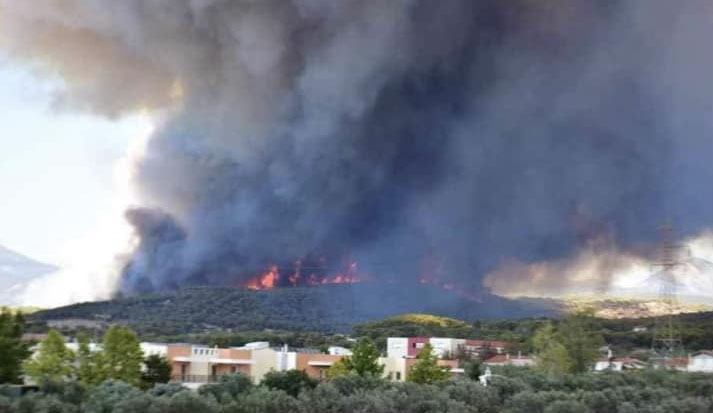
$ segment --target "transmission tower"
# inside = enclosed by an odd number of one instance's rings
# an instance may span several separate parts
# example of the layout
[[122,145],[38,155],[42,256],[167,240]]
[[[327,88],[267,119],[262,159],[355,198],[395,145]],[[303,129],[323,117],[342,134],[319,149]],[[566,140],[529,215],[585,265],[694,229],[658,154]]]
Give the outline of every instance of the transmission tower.
[[659,261],[652,265],[654,274],[658,276],[659,288],[659,302],[664,306],[662,314],[657,315],[653,332],[652,349],[655,361],[665,365],[667,361],[679,356],[682,350],[680,337],[673,313],[677,306],[677,282],[674,270],[681,265],[679,258],[679,248],[674,242],[674,228],[671,222],[667,221],[661,228],[662,236]]

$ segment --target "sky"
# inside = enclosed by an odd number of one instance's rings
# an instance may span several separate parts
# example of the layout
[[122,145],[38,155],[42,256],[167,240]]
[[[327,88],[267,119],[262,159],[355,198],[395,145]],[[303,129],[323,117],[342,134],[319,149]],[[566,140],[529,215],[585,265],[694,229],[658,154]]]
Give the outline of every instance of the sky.
[[116,165],[125,154],[130,141],[146,131],[148,120],[144,117],[136,116],[113,120],[74,112],[60,112],[53,108],[52,99],[53,91],[63,86],[59,80],[34,73],[32,68],[9,60],[0,54],[0,179],[0,244],[37,260],[61,266],[67,255],[68,246],[96,231],[101,231],[105,216],[115,201],[115,181]]

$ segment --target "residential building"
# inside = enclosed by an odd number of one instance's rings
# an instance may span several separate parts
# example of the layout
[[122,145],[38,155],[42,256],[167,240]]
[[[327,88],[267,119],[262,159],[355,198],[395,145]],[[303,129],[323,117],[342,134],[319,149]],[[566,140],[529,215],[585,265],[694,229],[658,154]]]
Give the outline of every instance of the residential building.
[[391,337],[387,339],[387,357],[416,357],[426,343],[431,344],[435,353],[440,357],[446,357],[456,355],[460,350],[472,356],[478,356],[485,351],[491,351],[497,354],[505,354],[508,343],[503,341],[471,339],[448,338],[434,337]]
[[333,355],[348,356],[352,356],[352,351],[344,347],[338,346],[331,346],[329,347],[328,348],[328,354]]
[[322,380],[326,378],[326,371],[337,361],[344,357],[339,355],[304,353],[297,353],[296,358],[297,364],[296,369],[304,371],[309,376],[316,379]]
[[432,337],[428,340],[433,349],[434,354],[436,354],[440,358],[448,357],[452,357],[456,355],[459,350],[465,350],[466,341],[465,339]]
[[429,338],[425,337],[411,337],[407,338],[401,337],[389,337],[387,340],[387,357],[416,357],[425,344],[429,342]]
[[483,363],[489,366],[502,366],[509,365],[523,367],[529,367],[533,366],[537,363],[534,358],[527,355],[522,355],[519,351],[518,354],[512,356],[508,353],[504,354],[498,354],[486,359]]
[[491,340],[483,340],[472,339],[466,340],[464,349],[466,353],[475,356],[479,356],[482,352],[491,351],[495,352],[497,354],[501,354],[505,353],[508,345],[508,343],[503,341]]
[[595,362],[594,371],[603,371],[607,370],[612,371],[617,371],[641,369],[647,368],[649,364],[638,359],[626,357],[619,358],[615,357],[609,357],[600,359]]
[[172,381],[184,383],[189,387],[197,387],[205,383],[213,381],[220,375],[240,372],[251,376],[251,367],[254,363],[252,356],[252,349],[246,348],[214,348],[199,346],[177,344],[179,345],[168,345],[166,356],[172,366]]
[[713,351],[704,350],[695,353],[691,356],[689,358],[687,370],[693,372],[700,372],[713,373]]
[[[416,357],[427,343],[431,345],[434,353],[439,359],[439,365],[448,366],[454,375],[463,374],[463,370],[459,365],[455,357],[460,351],[472,356],[478,356],[488,349],[492,349],[493,352],[501,354],[506,351],[507,343],[502,341],[496,341],[454,338],[434,337],[389,337],[387,341],[387,356],[381,360],[385,367],[385,375],[392,380],[400,381],[405,380],[412,366],[417,362]],[[508,360],[508,364],[527,366],[535,363],[528,357],[520,355],[510,361],[510,355],[503,355],[503,361]]]
[[166,357],[167,355],[168,344],[163,343],[140,342],[140,346],[144,356],[157,355],[164,357]]
[[326,375],[326,370],[337,361],[346,356],[331,354],[321,354],[318,350],[310,349],[296,349],[292,351],[286,346],[273,348],[266,342],[249,343],[242,347],[224,348],[214,348],[183,344],[167,345],[166,356],[172,366],[172,381],[184,383],[189,387],[196,387],[216,380],[221,375],[241,372],[252,378],[255,382],[259,382],[270,371],[282,371],[297,369],[304,371],[311,377],[317,379],[324,379]]

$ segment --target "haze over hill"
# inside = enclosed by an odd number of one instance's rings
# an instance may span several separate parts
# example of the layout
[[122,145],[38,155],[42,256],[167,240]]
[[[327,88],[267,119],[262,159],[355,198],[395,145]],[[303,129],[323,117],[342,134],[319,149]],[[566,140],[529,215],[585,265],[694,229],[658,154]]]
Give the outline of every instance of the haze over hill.
[[20,305],[19,294],[22,293],[30,282],[42,276],[58,270],[58,267],[37,261],[9,249],[0,245],[0,305]]

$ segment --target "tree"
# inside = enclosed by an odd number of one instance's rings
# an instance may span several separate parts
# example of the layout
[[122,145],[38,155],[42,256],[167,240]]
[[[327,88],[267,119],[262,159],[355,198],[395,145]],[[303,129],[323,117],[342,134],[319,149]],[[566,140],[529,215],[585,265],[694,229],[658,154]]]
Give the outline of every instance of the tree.
[[142,374],[141,379],[143,387],[147,388],[151,388],[160,383],[166,383],[170,382],[172,369],[171,365],[166,358],[156,354],[152,354],[145,358],[144,362],[145,368],[144,372]]
[[363,377],[368,376],[381,377],[385,366],[379,363],[380,352],[372,340],[368,338],[360,338],[352,350],[352,356],[348,357],[344,357],[333,364],[327,371],[327,377],[332,378],[342,376],[353,373]]
[[139,385],[141,378],[141,368],[143,360],[143,353],[140,347],[139,339],[135,332],[129,328],[124,326],[114,325],[105,334],[103,342],[103,349],[101,357],[101,366],[103,379],[109,379],[120,380],[135,385]]
[[219,402],[222,404],[233,401],[245,393],[249,391],[254,387],[251,379],[248,375],[238,372],[240,373],[222,375],[218,376],[218,382],[207,384],[199,388],[199,394],[204,396],[211,395]]
[[57,330],[50,330],[45,340],[38,345],[35,356],[25,361],[23,368],[26,374],[33,378],[36,382],[42,384],[46,382],[58,382],[72,376],[74,372],[74,353],[66,346],[64,337]]
[[464,370],[465,376],[472,380],[479,380],[482,373],[482,361],[475,359],[477,360],[466,361]]
[[352,367],[350,358],[346,357],[340,359],[334,363],[327,369],[326,374],[327,378],[333,378],[347,375],[352,372]]
[[385,366],[379,363],[380,352],[372,340],[368,338],[360,338],[352,350],[352,355],[350,358],[351,370],[361,376],[371,375],[373,376],[380,377],[383,373]]
[[20,312],[14,313],[4,307],[0,312],[0,383],[21,383],[22,364],[24,359],[28,357],[30,353],[27,344],[21,339],[24,332],[24,318]]
[[74,352],[66,346],[64,337],[57,330],[51,329],[45,340],[40,344],[35,357],[30,359],[25,362],[24,367],[25,372],[38,383],[53,382],[61,381],[72,377],[75,372],[74,364],[75,356]]
[[604,341],[601,335],[592,328],[593,317],[593,313],[584,311],[576,313],[567,318],[558,326],[557,333],[559,340],[566,350],[571,363],[569,371],[573,373],[582,373],[590,370],[592,366],[593,361],[597,358],[599,349],[603,345]]
[[91,386],[99,385],[104,379],[102,361],[102,356],[101,352],[92,352],[89,336],[81,332],[78,337],[79,346],[76,359],[77,359],[76,374],[78,380],[82,383]]
[[438,357],[433,352],[432,346],[427,343],[420,351],[416,362],[408,373],[407,380],[408,381],[420,384],[429,384],[448,379],[451,375],[449,366],[438,366]]
[[559,340],[554,327],[551,322],[547,322],[535,332],[533,339],[533,345],[537,358],[537,368],[551,376],[563,374],[570,371],[572,363],[566,348]]
[[311,389],[317,386],[317,380],[310,378],[304,371],[293,369],[284,372],[272,371],[268,372],[264,377],[261,384],[271,389],[283,390],[288,394],[294,397],[298,397],[299,393],[306,389]]

